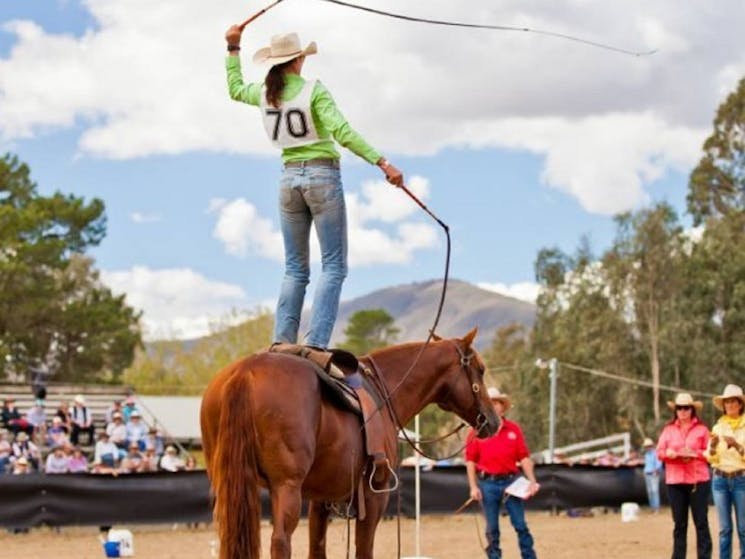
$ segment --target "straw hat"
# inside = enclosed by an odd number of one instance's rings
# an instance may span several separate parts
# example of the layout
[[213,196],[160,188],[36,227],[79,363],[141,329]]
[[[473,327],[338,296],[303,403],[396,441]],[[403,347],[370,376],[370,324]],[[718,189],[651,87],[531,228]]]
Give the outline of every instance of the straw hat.
[[26,466],[29,464],[27,458],[24,456],[22,456],[15,461],[16,465],[22,465]]
[[649,437],[645,437],[643,441],[642,446],[643,448],[654,447],[655,445],[654,441],[650,438]]
[[721,395],[714,396],[712,400],[715,407],[720,410],[724,410],[723,404],[724,400],[732,398],[738,398],[745,408],[745,396],[741,387],[733,384],[728,384]]
[[19,442],[24,442],[28,440],[29,438],[27,433],[23,431],[19,431],[16,435],[15,439]]
[[74,402],[78,404],[83,405],[85,404],[85,399],[83,395],[79,394],[74,397]]
[[254,54],[253,61],[259,64],[270,63],[272,66],[280,64],[301,56],[311,55],[317,53],[317,46],[315,42],[311,42],[303,49],[300,42],[299,36],[295,32],[286,34],[272,36],[269,47],[261,48]]
[[693,406],[697,411],[701,411],[703,407],[703,402],[696,400],[694,400],[691,394],[687,393],[680,393],[676,395],[676,396],[674,401],[668,401],[667,404],[670,409],[674,410],[678,406]]
[[506,412],[511,406],[511,401],[508,395],[501,392],[498,388],[494,387],[490,387],[487,389],[487,393],[490,400],[496,400],[502,402]]
[[164,450],[168,453],[177,453],[177,451],[176,447],[172,445],[168,445],[166,449]]

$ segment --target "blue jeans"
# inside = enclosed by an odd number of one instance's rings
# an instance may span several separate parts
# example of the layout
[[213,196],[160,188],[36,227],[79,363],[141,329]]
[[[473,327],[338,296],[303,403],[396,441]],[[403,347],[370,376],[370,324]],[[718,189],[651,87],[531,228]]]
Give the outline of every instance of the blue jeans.
[[745,559],[745,476],[726,478],[715,474],[712,483],[713,498],[716,506],[720,526],[719,537],[719,559],[732,559],[732,535],[733,531],[732,510],[734,509],[736,524],[740,547],[739,559]]
[[[505,496],[504,491],[515,478],[510,478],[502,480],[492,480],[486,479],[478,481],[482,496],[482,501],[487,523],[486,537],[488,542],[487,553],[489,559],[501,559],[499,519],[500,511]],[[522,559],[535,559],[534,542],[525,519],[523,503],[521,499],[513,496],[507,496],[504,500],[504,504],[508,513],[511,523],[517,534]]]
[[326,349],[328,345],[337,315],[342,284],[347,274],[347,231],[346,210],[340,172],[338,168],[308,165],[304,167],[290,167],[284,169],[280,184],[279,200],[281,229],[285,248],[285,273],[278,302],[275,320],[274,342],[297,343],[298,332],[305,293],[310,274],[310,254],[309,241],[311,226],[314,222],[321,250],[322,271],[314,298],[306,344]]
[[651,508],[657,512],[660,508],[660,493],[659,489],[660,483],[660,473],[648,473],[644,475],[648,499],[648,503]]

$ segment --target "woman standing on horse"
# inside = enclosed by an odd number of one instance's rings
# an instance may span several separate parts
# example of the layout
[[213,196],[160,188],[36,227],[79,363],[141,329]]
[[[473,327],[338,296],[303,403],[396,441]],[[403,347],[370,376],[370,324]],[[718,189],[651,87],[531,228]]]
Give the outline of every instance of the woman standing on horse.
[[306,56],[317,53],[316,43],[312,42],[303,49],[296,33],[272,36],[270,46],[255,52],[254,62],[271,65],[263,83],[244,83],[239,56],[242,29],[234,24],[226,33],[229,54],[226,59],[227,78],[230,97],[235,100],[258,106],[262,113],[265,128],[271,142],[282,150],[283,170],[279,191],[280,222],[285,251],[285,273],[279,297],[275,320],[274,342],[296,343],[305,293],[310,274],[309,253],[310,228],[314,221],[321,249],[322,271],[316,291],[311,314],[307,345],[324,350],[328,345],[337,315],[342,284],[347,272],[347,229],[345,204],[339,166],[339,153],[334,144],[334,139],[360,157],[382,169],[389,183],[399,186],[403,184],[403,175],[349,126],[327,89],[317,80],[305,80],[300,76]]

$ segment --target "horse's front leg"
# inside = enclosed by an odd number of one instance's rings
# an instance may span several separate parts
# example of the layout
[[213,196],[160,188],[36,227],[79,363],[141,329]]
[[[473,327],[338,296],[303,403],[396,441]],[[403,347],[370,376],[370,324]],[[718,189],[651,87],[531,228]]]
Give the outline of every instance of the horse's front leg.
[[375,533],[378,524],[387,505],[388,499],[388,493],[378,494],[371,494],[367,489],[365,498],[366,512],[365,519],[361,521],[357,519],[355,527],[356,559],[373,559],[373,553]]
[[308,514],[309,528],[309,559],[327,559],[326,552],[326,539],[329,515],[329,511],[325,503],[313,500],[309,504]]
[[291,537],[297,526],[300,517],[302,501],[300,483],[287,481],[277,486],[272,486],[271,492],[273,528],[271,539],[271,559],[291,559]]

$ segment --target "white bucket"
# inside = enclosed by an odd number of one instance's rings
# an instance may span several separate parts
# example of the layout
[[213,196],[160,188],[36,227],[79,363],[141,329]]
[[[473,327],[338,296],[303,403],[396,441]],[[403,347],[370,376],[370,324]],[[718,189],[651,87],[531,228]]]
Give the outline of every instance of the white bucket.
[[108,533],[108,541],[112,541],[119,542],[119,551],[121,557],[130,557],[134,555],[133,535],[129,530],[111,529]]
[[636,502],[628,502],[622,503],[621,510],[621,518],[622,522],[630,522],[638,520],[639,506]]

